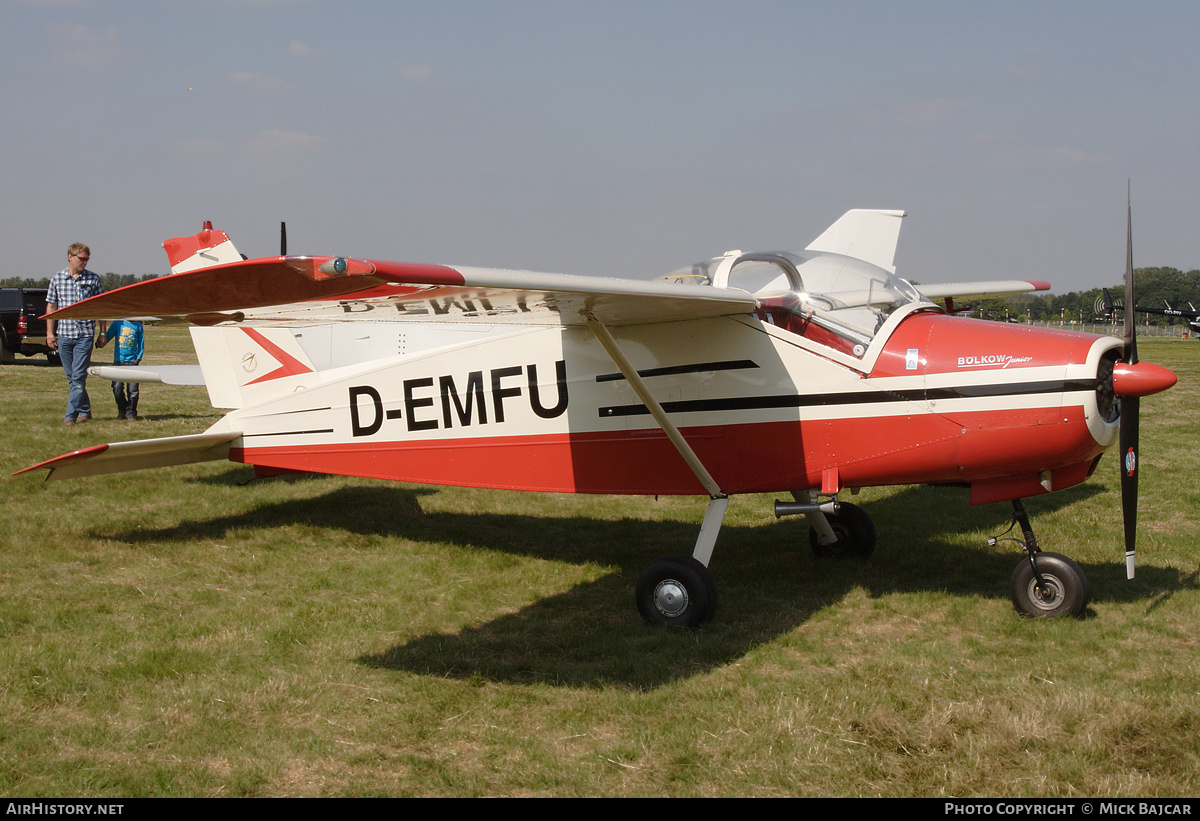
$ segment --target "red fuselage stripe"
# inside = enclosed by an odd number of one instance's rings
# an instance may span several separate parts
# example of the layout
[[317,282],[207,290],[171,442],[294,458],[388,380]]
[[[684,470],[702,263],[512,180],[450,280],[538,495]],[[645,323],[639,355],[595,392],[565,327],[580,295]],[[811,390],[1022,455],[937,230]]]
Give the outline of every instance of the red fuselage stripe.
[[[1090,434],[1080,407],[960,413],[953,420],[938,414],[715,426],[686,429],[682,433],[726,493],[766,492],[820,488],[824,470],[837,467],[844,487],[936,482],[962,482],[1050,470],[1091,460],[1103,450]],[[359,443],[316,446],[250,447],[232,450],[230,459],[266,467],[424,483],[560,492],[648,494],[699,494],[704,489],[660,430]]]

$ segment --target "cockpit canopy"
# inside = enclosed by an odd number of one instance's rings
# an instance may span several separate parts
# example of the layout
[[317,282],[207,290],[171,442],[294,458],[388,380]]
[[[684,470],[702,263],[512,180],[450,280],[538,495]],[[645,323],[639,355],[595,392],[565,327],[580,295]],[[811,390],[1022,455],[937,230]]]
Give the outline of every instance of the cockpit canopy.
[[877,332],[897,308],[916,303],[932,305],[908,282],[888,270],[850,256],[821,252],[794,253],[790,252],[749,253],[732,251],[722,256],[671,272],[664,280],[736,288],[753,293],[758,300],[757,314],[764,321],[858,357],[862,356]]

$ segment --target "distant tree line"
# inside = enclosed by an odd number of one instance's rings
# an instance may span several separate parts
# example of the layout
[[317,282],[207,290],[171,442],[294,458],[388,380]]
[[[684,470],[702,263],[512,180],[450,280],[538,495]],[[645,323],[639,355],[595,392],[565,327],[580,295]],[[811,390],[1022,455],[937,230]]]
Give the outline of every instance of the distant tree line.
[[[101,275],[102,284],[105,291],[111,291],[143,280],[157,277],[157,274],[145,274],[140,276],[108,272]],[[49,278],[45,277],[38,279],[14,277],[0,279],[0,287],[13,287],[44,288],[49,286]]]
[[[1104,321],[1103,288],[1094,288],[1065,294],[1024,294],[983,300],[958,307],[971,309],[971,316],[1000,321],[1031,322],[1054,322],[1062,320],[1088,323]],[[1137,268],[1133,274],[1138,307],[1164,308],[1169,304],[1173,308],[1188,308],[1190,303],[1200,308],[1200,270],[1183,271],[1167,267]],[[1139,313],[1138,324],[1165,325],[1186,324],[1186,320],[1174,317]],[[1124,284],[1119,282],[1106,287],[1119,307],[1124,302]],[[1118,312],[1116,320],[1121,321],[1122,315]]]

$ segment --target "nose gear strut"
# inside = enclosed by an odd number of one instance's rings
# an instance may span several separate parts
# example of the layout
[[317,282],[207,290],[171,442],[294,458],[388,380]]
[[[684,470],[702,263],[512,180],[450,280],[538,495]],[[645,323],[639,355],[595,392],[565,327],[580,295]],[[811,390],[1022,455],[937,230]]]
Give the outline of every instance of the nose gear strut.
[[[1060,554],[1041,551],[1025,510],[1020,499],[1013,499],[1013,515],[1008,528],[998,536],[988,537],[988,546],[994,546],[1003,541],[1011,541],[1020,545],[1027,554],[1014,571],[1010,591],[1012,602],[1020,614],[1028,616],[1054,617],[1060,615],[1078,616],[1085,610],[1089,596],[1088,582],[1082,570],[1075,562]],[[1006,535],[1018,526],[1021,531],[1021,538]]]

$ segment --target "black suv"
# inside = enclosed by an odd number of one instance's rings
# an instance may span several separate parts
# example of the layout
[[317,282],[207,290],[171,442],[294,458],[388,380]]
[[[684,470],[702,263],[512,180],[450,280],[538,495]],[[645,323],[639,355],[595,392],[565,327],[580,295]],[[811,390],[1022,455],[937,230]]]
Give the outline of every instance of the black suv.
[[51,352],[46,342],[46,321],[40,317],[45,316],[47,288],[2,287],[0,291],[0,363],[7,364],[13,362],[17,352],[27,357],[45,353],[53,364],[59,361],[57,352]]

